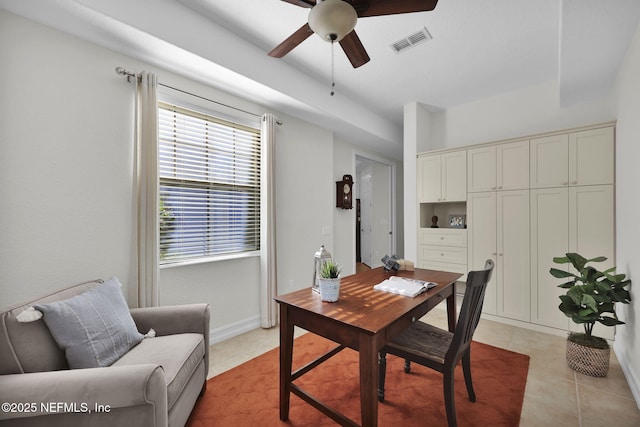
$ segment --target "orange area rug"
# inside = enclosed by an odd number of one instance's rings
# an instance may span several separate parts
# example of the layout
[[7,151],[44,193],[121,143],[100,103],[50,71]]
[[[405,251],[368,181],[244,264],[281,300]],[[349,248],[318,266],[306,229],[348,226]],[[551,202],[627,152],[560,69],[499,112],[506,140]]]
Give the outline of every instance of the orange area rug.
[[[222,426],[226,427],[315,426],[336,426],[335,422],[292,394],[289,421],[279,421],[279,350],[277,348],[209,380],[206,392],[198,401],[188,422],[189,427]],[[479,343],[472,342],[472,374],[477,400],[474,404],[468,400],[461,367],[456,370],[455,386],[457,418],[459,427],[470,426],[514,427],[519,425],[529,363],[529,356]],[[447,426],[441,374],[413,363],[410,375],[403,372],[404,361],[388,354],[385,402],[378,405],[379,427]],[[360,417],[358,353],[352,350],[346,349],[298,379],[296,383],[305,390],[359,423]],[[294,345],[293,364],[296,369],[334,347],[335,343],[309,333],[296,339]],[[216,358],[215,349],[210,357]]]

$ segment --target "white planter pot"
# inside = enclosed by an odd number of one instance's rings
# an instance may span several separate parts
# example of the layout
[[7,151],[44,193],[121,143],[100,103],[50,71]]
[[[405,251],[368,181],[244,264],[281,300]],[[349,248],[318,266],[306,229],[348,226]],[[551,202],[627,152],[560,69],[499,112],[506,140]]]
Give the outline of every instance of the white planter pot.
[[329,302],[336,302],[339,296],[340,282],[340,278],[329,278],[331,279],[323,278],[318,278],[319,284],[321,300]]

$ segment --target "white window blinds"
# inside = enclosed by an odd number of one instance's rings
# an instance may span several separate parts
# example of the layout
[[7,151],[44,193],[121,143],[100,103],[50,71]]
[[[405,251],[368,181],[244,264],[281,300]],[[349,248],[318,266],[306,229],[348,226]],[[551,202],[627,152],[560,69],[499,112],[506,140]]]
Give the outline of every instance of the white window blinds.
[[260,230],[260,130],[256,129],[169,104],[159,103],[160,245],[160,256],[161,264],[180,262],[199,258],[259,250]]

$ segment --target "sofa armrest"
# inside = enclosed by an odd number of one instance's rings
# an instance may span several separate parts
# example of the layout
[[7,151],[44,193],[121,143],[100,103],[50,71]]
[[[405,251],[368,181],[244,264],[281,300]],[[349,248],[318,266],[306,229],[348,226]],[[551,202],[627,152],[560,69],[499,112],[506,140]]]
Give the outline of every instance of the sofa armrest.
[[138,329],[141,333],[146,334],[150,329],[154,329],[157,336],[169,335],[183,333],[196,333],[203,334],[205,342],[205,380],[208,373],[209,359],[210,304],[199,303],[201,304],[193,304],[153,307],[141,308],[135,308],[130,310],[131,314]]
[[190,304],[186,305],[181,305],[139,308],[130,309],[131,314],[138,329],[142,333],[146,333],[151,329],[156,330],[156,335],[160,336],[184,333],[202,333],[208,340],[210,313],[210,308],[208,304]]
[[93,415],[99,416],[103,413],[114,412],[122,408],[149,405],[157,425],[167,425],[168,410],[167,405],[167,386],[164,372],[160,366],[151,364],[68,370],[4,375],[0,375],[0,402],[3,406],[0,412],[0,421],[12,419],[48,416],[58,416],[62,413],[80,418]]

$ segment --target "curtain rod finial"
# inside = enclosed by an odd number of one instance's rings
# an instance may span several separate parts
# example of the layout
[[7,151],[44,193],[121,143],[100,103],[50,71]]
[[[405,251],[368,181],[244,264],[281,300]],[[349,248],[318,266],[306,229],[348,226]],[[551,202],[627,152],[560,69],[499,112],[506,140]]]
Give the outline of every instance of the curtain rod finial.
[[127,77],[127,81],[130,82],[132,77],[134,78],[136,77],[135,73],[129,71],[122,67],[117,67],[116,66],[115,71],[118,75],[125,77],[126,76]]

